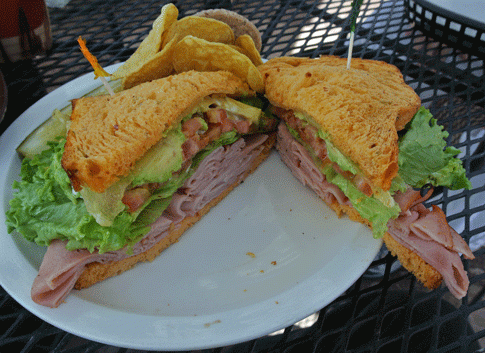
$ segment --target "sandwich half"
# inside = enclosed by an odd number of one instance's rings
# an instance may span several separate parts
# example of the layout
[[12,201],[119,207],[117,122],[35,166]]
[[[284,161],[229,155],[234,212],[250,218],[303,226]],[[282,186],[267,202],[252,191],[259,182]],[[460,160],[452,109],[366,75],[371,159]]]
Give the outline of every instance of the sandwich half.
[[55,308],[61,304],[73,288],[82,289],[127,270],[142,261],[152,260],[165,249],[178,240],[180,236],[249,175],[268,155],[275,141],[276,120],[265,111],[265,102],[247,84],[229,71],[201,72],[192,71],[144,83],[116,94],[81,98],[73,101],[68,133],[50,144],[49,149],[22,162],[22,180],[14,184],[16,191],[7,215],[8,232],[16,231],[29,240],[48,247],[32,288],[32,299],[39,304]]
[[401,73],[396,67],[383,62],[352,58],[352,68],[346,69],[346,59],[330,56],[315,59],[286,57],[272,59],[259,67],[265,84],[265,94],[272,106],[272,112],[282,120],[278,128],[277,147],[282,159],[301,182],[314,190],[338,216],[346,214],[353,220],[369,225],[375,238],[382,238],[390,251],[397,256],[403,266],[410,271],[428,288],[436,288],[444,281],[454,296],[461,298],[466,294],[469,282],[459,254],[471,260],[474,256],[464,239],[450,227],[442,210],[434,205],[431,211],[422,204],[432,195],[432,187],[425,194],[421,188],[432,186],[445,186],[453,189],[472,188],[460,160],[455,157],[460,151],[452,147],[445,147],[447,135],[421,104],[419,97],[404,81]]

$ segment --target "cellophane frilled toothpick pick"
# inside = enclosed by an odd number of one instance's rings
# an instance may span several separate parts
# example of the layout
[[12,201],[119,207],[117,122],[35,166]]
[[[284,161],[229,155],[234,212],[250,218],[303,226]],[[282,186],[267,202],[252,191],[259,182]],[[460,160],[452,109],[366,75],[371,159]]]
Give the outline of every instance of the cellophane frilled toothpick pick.
[[350,69],[352,54],[355,34],[356,24],[357,19],[363,0],[354,0],[352,3],[351,7],[350,24],[350,40],[348,53],[347,64],[347,69]]
[[98,62],[96,57],[90,53],[86,45],[86,42],[80,35],[77,40],[80,46],[81,51],[86,59],[87,59],[93,68],[95,76],[95,79],[99,77],[107,91],[112,96],[115,94],[112,88],[109,84],[105,77],[112,76],[102,68]]

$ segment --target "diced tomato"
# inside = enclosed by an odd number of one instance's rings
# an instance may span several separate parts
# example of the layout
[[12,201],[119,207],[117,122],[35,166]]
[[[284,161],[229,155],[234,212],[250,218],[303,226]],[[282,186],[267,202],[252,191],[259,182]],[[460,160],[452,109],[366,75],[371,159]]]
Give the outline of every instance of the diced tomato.
[[130,212],[134,212],[140,208],[148,199],[151,195],[149,189],[144,187],[139,187],[126,191],[122,199],[123,204],[127,205]]
[[190,137],[188,137],[186,141],[182,144],[182,148],[184,159],[185,161],[193,156],[202,148],[199,139],[198,135],[193,135]]
[[210,142],[215,140],[219,138],[221,134],[221,127],[218,125],[214,126],[210,126],[209,130],[207,132],[204,137],[208,139]]
[[368,181],[364,177],[359,175],[355,175],[352,173],[348,171],[344,171],[335,163],[333,163],[333,166],[334,170],[343,176],[348,180],[352,181],[359,191],[360,191],[369,197],[372,196],[373,192],[371,187]]
[[220,108],[218,109],[212,109],[206,112],[208,119],[209,122],[214,124],[221,123],[225,120],[227,119],[227,114],[225,110]]
[[358,175],[356,175],[354,179],[355,184],[358,190],[365,194],[365,195],[369,197],[372,196],[373,192],[371,187],[369,183],[362,177]]
[[203,126],[201,121],[197,118],[193,118],[184,122],[182,126],[182,132],[183,132],[185,136],[189,137],[195,135]]
[[245,119],[239,117],[221,108],[213,108],[204,113],[204,118],[208,124],[208,129],[200,133],[203,126],[199,118],[193,118],[184,122],[182,126],[182,131],[187,138],[182,147],[184,156],[184,160],[190,159],[192,156],[212,142],[218,139],[221,135],[234,129],[243,134],[250,132],[251,126],[251,122]]
[[249,132],[251,123],[247,120],[237,120],[235,123],[236,130],[240,133],[244,134]]
[[222,134],[223,133],[231,131],[234,127],[234,123],[232,121],[228,119],[223,119],[220,125],[221,129]]

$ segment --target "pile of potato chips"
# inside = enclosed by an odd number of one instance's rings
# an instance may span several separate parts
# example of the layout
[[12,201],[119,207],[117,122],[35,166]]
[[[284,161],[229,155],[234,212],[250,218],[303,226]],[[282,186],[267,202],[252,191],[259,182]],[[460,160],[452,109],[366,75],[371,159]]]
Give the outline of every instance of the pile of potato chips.
[[233,29],[227,24],[221,21],[210,18],[195,16],[189,16],[178,20],[178,10],[174,4],[167,4],[162,8],[160,16],[154,21],[152,28],[148,35],[129,59],[111,75],[113,79],[122,79],[123,88],[129,88],[144,82],[191,70],[204,71],[213,71],[222,70],[229,71],[245,80],[253,90],[261,93],[264,89],[262,77],[256,67],[262,63],[260,55],[251,36],[246,33],[236,38]]

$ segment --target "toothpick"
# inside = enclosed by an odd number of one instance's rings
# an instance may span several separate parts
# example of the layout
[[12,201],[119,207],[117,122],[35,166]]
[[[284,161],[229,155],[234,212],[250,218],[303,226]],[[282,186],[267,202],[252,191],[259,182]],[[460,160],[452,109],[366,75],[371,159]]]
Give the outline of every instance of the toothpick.
[[352,32],[350,34],[350,40],[348,53],[347,62],[347,69],[350,69],[352,55],[353,47],[354,40],[355,34],[356,33]]
[[350,40],[348,53],[347,64],[347,69],[350,69],[352,54],[355,35],[355,32],[356,22],[363,0],[354,0],[352,3],[351,8],[352,6],[350,21],[351,21],[350,26]]
[[104,86],[110,95],[110,96],[114,96],[115,93],[114,92],[112,88],[108,82],[105,78],[106,77],[101,76],[99,77]]

